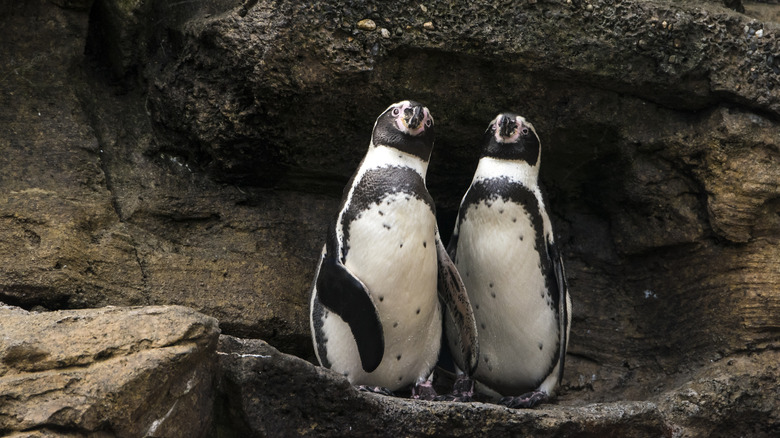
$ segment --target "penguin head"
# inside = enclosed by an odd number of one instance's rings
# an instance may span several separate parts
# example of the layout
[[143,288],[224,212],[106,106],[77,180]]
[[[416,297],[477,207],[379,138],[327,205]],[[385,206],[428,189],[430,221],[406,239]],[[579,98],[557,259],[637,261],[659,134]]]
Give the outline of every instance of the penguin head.
[[540,141],[532,124],[523,117],[513,113],[501,113],[490,124],[485,133],[484,140],[485,147],[482,155],[506,160],[523,161],[534,167],[538,164],[540,156]]
[[393,104],[389,107],[377,118],[372,134],[372,146],[380,145],[394,148],[416,156],[426,161],[429,159],[433,147],[434,137],[434,120],[428,109],[418,102],[407,100]]

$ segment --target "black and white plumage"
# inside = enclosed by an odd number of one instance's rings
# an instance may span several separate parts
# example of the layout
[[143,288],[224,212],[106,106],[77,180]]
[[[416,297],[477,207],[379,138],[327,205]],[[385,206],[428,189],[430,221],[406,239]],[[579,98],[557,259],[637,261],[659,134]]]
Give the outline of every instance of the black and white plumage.
[[[540,141],[532,125],[516,114],[506,113],[496,116],[485,133],[484,150],[470,186],[462,200],[454,232],[448,248],[465,284],[476,317],[481,359],[474,376],[479,391],[506,396],[500,401],[511,407],[531,407],[550,398],[562,378],[571,318],[571,305],[563,266],[538,181],[540,158]],[[457,365],[462,366],[463,362],[456,350],[453,354]],[[447,333],[456,328],[450,322],[447,326]]]
[[427,398],[434,396],[429,379],[438,356],[442,329],[442,312],[439,295],[455,320],[461,321],[458,332],[464,337],[460,351],[472,370],[477,364],[476,326],[462,282],[439,237],[433,201],[426,188],[425,177],[434,139],[434,121],[427,108],[413,101],[403,101],[390,106],[376,120],[367,154],[345,189],[339,213],[330,228],[317,270],[311,296],[310,317],[314,347],[320,364],[345,375],[352,384],[378,389],[386,388],[392,391],[414,385],[417,395]]

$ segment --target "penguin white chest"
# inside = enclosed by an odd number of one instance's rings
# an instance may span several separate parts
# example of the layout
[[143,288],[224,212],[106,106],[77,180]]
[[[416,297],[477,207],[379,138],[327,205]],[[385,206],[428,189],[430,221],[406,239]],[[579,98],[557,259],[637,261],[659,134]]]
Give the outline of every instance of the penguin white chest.
[[[365,284],[377,309],[384,333],[385,351],[379,367],[371,373],[364,373],[359,361],[339,361],[334,358],[357,357],[357,352],[338,351],[334,353],[333,369],[346,374],[351,380],[396,389],[415,383],[427,376],[437,360],[441,333],[441,318],[436,289],[437,284],[436,223],[432,208],[423,200],[406,193],[389,194],[360,212],[348,225],[348,249],[344,263],[345,267]],[[347,334],[349,329],[339,318],[327,318],[325,330],[339,330]],[[352,350],[356,348],[352,339],[344,345],[336,345],[331,341],[328,348]],[[349,335],[340,338],[350,339]]]
[[518,393],[535,388],[548,373],[557,353],[558,325],[551,296],[547,288],[542,270],[542,257],[546,250],[542,246],[545,239],[538,237],[544,232],[534,228],[532,215],[520,204],[499,197],[469,206],[459,225],[459,236],[456,261],[473,306],[479,336],[481,359],[475,377],[501,393]]

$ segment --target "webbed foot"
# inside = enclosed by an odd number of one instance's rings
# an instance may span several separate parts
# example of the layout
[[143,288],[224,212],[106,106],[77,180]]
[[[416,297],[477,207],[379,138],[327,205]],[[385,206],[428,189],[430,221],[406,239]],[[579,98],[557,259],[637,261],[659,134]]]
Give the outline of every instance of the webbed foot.
[[534,391],[518,396],[512,396],[504,397],[498,401],[501,404],[511,408],[533,408],[539,404],[549,400],[549,396],[547,393],[540,391]]
[[411,398],[415,399],[424,400],[432,400],[436,399],[437,395],[436,391],[433,387],[431,381],[424,381],[426,382],[419,383],[413,386]]
[[469,377],[464,374],[458,375],[458,376],[453,385],[453,390],[451,394],[442,395],[435,398],[438,401],[445,401],[468,402],[473,401],[474,391],[474,381]]

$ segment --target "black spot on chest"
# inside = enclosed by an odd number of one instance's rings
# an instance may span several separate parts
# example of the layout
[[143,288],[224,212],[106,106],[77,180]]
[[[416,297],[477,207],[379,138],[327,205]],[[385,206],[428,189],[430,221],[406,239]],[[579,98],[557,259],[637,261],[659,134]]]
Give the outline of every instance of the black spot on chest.
[[[553,265],[544,236],[543,220],[540,203],[533,192],[522,184],[512,181],[506,177],[501,177],[482,180],[472,185],[463,201],[460,211],[459,218],[460,223],[464,220],[466,214],[471,206],[476,206],[483,202],[489,206],[500,198],[507,202],[518,203],[529,215],[533,236],[518,235],[519,241],[523,241],[525,237],[531,237],[534,242],[534,249],[539,252],[539,267],[545,280],[545,291],[547,296],[552,295],[552,306],[557,306],[557,294],[551,294],[555,287]],[[497,215],[504,212],[496,210]],[[513,217],[511,221],[515,222],[517,218]],[[495,297],[494,293],[490,294]]]
[[[545,248],[544,240],[543,221],[539,202],[533,192],[522,184],[514,182],[505,177],[482,180],[472,185],[463,201],[460,212],[460,221],[464,221],[466,213],[471,206],[476,206],[483,202],[489,206],[499,199],[521,205],[528,214],[531,221],[537,250]],[[497,213],[502,214],[504,209],[498,209]],[[518,218],[512,218],[513,223]],[[521,241],[524,236],[520,236]]]
[[[341,254],[342,261],[346,258],[349,248],[349,228],[351,223],[360,217],[361,213],[373,205],[382,203],[388,196],[398,194],[405,194],[404,200],[418,199],[423,201],[435,215],[435,209],[433,201],[426,188],[423,178],[410,167],[396,166],[388,166],[367,171],[359,181],[355,181],[355,186],[348,204],[346,197],[342,209],[341,221],[338,225],[343,230],[344,238]],[[389,225],[384,228],[390,229]]]

